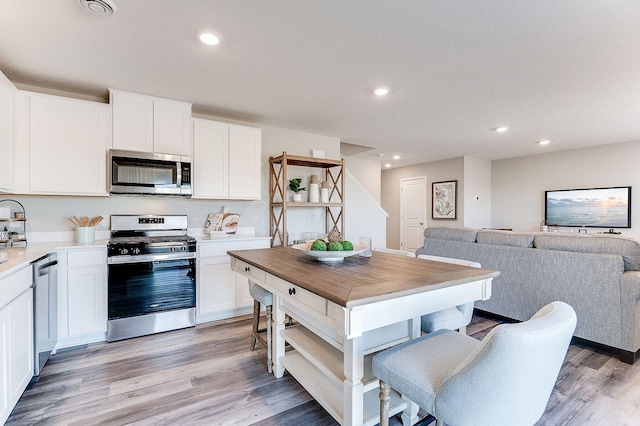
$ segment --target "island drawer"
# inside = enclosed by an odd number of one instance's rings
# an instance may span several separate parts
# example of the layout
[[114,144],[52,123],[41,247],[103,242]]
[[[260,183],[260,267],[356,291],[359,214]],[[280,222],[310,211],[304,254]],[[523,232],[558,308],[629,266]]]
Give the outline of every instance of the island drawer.
[[327,315],[327,300],[298,286],[292,284],[274,276],[270,275],[268,277],[269,283],[275,287],[283,296],[283,301],[291,303],[294,305],[299,304],[303,305],[316,311],[323,315]]
[[266,280],[266,272],[249,264],[240,260],[236,260],[236,265],[235,267],[237,272],[247,277],[247,278],[256,280],[257,282],[264,283]]

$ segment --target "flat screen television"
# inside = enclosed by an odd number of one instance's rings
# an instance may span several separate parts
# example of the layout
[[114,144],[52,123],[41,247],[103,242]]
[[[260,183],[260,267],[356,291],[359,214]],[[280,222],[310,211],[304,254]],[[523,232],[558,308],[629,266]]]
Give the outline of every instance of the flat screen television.
[[581,227],[614,228],[631,228],[631,186],[617,187],[561,190],[545,191],[545,221],[549,225]]

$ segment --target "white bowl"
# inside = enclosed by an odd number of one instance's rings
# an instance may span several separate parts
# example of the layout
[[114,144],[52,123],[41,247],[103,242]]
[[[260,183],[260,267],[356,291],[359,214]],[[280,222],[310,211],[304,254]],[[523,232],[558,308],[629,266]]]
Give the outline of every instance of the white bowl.
[[347,257],[353,256],[359,254],[369,247],[362,245],[353,245],[355,250],[343,251],[325,251],[311,250],[307,249],[308,244],[304,243],[291,246],[291,248],[301,251],[310,256],[315,257],[318,261],[325,262],[334,262],[343,261]]

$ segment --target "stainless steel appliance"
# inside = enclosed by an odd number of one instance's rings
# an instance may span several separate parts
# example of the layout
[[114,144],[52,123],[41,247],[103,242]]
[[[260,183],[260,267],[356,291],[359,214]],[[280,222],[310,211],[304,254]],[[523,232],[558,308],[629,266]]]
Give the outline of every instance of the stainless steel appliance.
[[119,150],[110,150],[108,167],[109,173],[108,179],[110,194],[187,196],[192,196],[191,179],[191,158],[187,156],[180,156],[167,154],[147,153]]
[[58,334],[57,325],[57,256],[55,253],[43,257],[33,262],[34,274],[33,294],[34,296],[34,323],[35,327],[34,340],[34,375],[38,377],[42,369],[49,358],[57,343]]
[[108,244],[108,317],[107,338],[108,342],[165,331],[195,326],[196,286],[196,239],[187,235],[187,216],[183,215],[158,216],[154,215],[111,215],[111,238]]

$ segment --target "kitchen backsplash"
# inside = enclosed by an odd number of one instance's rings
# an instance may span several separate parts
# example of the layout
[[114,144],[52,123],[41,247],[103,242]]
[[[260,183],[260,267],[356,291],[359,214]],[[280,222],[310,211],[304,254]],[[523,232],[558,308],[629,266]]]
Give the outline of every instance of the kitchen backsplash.
[[110,226],[109,217],[113,214],[188,214],[188,228],[197,236],[199,230],[203,230],[209,213],[221,212],[225,206],[231,212],[241,213],[240,226],[254,228],[257,235],[269,235],[268,200],[256,201],[220,201],[156,197],[115,196],[107,197],[10,196],[24,205],[27,221],[27,233],[30,241],[40,240],[61,241],[74,238],[67,238],[67,233],[71,234],[75,232],[74,226],[66,220],[73,214],[91,217],[101,215],[106,219],[96,228],[96,239],[108,239]]

